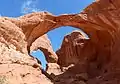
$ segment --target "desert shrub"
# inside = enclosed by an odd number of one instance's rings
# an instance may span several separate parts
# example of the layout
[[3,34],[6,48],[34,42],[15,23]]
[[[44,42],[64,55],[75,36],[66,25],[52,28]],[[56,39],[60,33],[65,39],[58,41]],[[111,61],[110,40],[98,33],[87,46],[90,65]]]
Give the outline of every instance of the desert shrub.
[[0,84],[8,84],[8,82],[5,76],[0,76]]

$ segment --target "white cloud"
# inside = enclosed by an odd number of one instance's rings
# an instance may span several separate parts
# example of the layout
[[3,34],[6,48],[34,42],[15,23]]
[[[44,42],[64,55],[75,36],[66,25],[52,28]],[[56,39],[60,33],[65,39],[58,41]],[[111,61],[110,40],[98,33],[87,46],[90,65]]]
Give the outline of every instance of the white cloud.
[[40,11],[37,7],[38,0],[25,0],[22,5],[21,8],[21,13],[26,14],[31,12],[35,12]]

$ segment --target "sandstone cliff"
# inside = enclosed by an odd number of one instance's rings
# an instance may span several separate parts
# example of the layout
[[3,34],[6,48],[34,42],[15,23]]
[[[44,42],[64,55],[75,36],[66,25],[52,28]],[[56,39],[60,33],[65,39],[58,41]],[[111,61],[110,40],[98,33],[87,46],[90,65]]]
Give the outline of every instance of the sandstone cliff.
[[[41,82],[45,84],[52,84],[50,80],[44,75],[42,73],[43,70],[42,70],[41,66],[34,57],[30,57],[27,53],[27,47],[25,47],[26,42],[22,39],[25,39],[25,37],[23,33],[22,34],[22,30],[9,21],[6,20],[2,18],[0,18],[0,84],[41,84]],[[42,36],[41,38],[43,38]]]
[[58,56],[58,64],[62,66],[69,66],[71,64],[76,64],[83,60],[87,59],[87,57],[91,57],[90,58],[95,54],[95,50],[97,49],[94,48],[94,44],[91,43],[89,38],[87,38],[84,34],[80,33],[83,31],[77,30],[73,31],[72,33],[65,36],[62,44],[60,49],[56,52]]

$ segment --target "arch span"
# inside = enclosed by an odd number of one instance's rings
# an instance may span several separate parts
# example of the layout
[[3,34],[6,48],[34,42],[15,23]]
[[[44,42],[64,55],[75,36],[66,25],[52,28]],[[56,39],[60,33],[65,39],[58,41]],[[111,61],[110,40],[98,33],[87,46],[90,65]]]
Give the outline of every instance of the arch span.
[[[25,15],[17,18],[18,19],[8,18],[4,18],[8,20],[9,20],[20,28],[21,28],[25,36],[27,43],[28,51],[31,49],[29,49],[31,45],[37,38],[50,31],[56,28],[58,28],[62,26],[70,26],[82,29],[90,38],[95,44],[99,44],[103,47],[106,46],[113,47],[114,43],[114,40],[117,39],[118,30],[119,26],[118,19],[114,19],[115,17],[119,17],[118,16],[117,14],[114,14],[118,12],[119,11],[111,7],[111,4],[113,4],[108,1],[110,0],[103,1],[105,0],[100,0],[93,3],[83,10],[83,12],[76,14],[66,14],[57,16],[50,14],[52,13],[44,12],[38,12]],[[104,5],[101,3],[105,3],[109,5]],[[112,8],[112,10],[108,10],[110,9],[108,8]],[[109,12],[110,11],[112,12],[112,14]],[[116,4],[116,5],[120,6],[117,4]],[[118,46],[114,47],[115,48]],[[109,14],[109,18],[108,16]],[[115,50],[114,52],[116,52]],[[115,11],[117,12],[114,12]]]
[[20,26],[22,29],[26,37],[28,50],[28,51],[31,49],[29,49],[32,43],[38,38],[42,35],[50,31],[60,27],[63,26],[70,26],[81,29],[82,30],[90,37],[90,41],[94,44],[95,47],[96,45],[97,56],[101,58],[97,58],[100,59],[106,59],[102,61],[106,62],[104,61],[109,58],[110,55],[111,57],[111,50],[113,39],[113,35],[111,31],[114,31],[114,28],[110,26],[106,27],[107,24],[101,24],[102,22],[101,20],[101,23],[99,22],[97,22],[99,20],[96,20],[96,22],[93,22],[88,16],[85,16],[85,14],[76,14],[66,15],[54,16],[51,14],[47,12],[37,12],[39,13],[34,13],[23,16],[19,18],[21,23],[18,24],[22,24]]
[[100,33],[107,32],[104,34],[104,38],[108,38],[107,41],[108,41],[112,40],[112,36],[111,31],[112,31],[115,29],[110,27],[105,27],[105,25],[101,24],[96,23],[98,22],[93,22],[85,15],[87,14],[76,14],[66,15],[54,16],[51,14],[47,12],[39,12],[35,13],[29,14],[18,18],[20,19],[15,21],[13,20],[12,20],[13,22],[21,28],[22,28],[23,31],[26,37],[27,42],[28,46],[28,49],[34,41],[39,37],[48,32],[56,28],[58,28],[62,26],[70,26],[81,29],[82,30],[87,34],[88,34],[88,35],[92,40],[93,41],[96,43],[96,39],[99,38],[95,36],[99,36],[101,35],[96,35]]
[[[116,35],[112,33],[115,32],[116,32],[113,26],[109,26],[111,25],[106,23],[104,25],[103,22],[105,21],[96,19],[97,18],[101,19],[100,18],[99,15],[95,16],[89,15],[90,14],[86,15],[88,13],[73,14],[69,15],[65,15],[55,16],[47,12],[35,12],[37,13],[33,13],[22,16],[17,19],[11,19],[12,22],[16,24],[19,28],[21,28],[24,34],[25,34],[27,45],[27,49],[29,53],[30,51],[30,47],[35,40],[44,34],[54,29],[58,28],[62,26],[70,26],[81,29],[82,30],[89,36],[90,40],[96,47],[98,55],[104,57],[108,56],[107,57],[111,56],[111,53],[113,45],[114,37]],[[104,13],[103,15],[105,16]],[[94,18],[94,22],[93,20]]]
[[[119,22],[120,22],[119,10],[120,6],[117,0],[112,1],[112,4],[110,0],[97,0],[97,1],[93,3],[89,6],[83,10],[84,11],[78,14],[66,14],[58,16],[53,15],[47,12],[38,12],[25,15],[20,17],[16,19],[12,18],[3,18],[12,22],[11,25],[17,26],[17,30],[19,28],[21,31],[25,36],[25,40],[23,39],[21,39],[27,43],[28,52],[30,49],[30,47],[33,42],[39,37],[44,34],[56,28],[58,28],[62,26],[70,26],[82,29],[90,38],[90,41],[95,45],[98,52],[97,51],[97,56],[100,57],[108,56],[114,60],[114,61],[116,65],[117,61],[120,66],[120,63],[118,59],[119,57],[120,51],[120,47],[118,47],[120,44],[120,26]],[[3,23],[3,20],[1,20],[1,23]],[[19,44],[17,42],[13,44]],[[106,3],[105,5],[102,3]],[[12,32],[12,29],[11,30]]]
[[[31,45],[37,38],[46,33],[56,28],[63,26],[70,26],[75,27],[81,29],[90,37],[91,41],[93,41],[93,43],[100,47],[104,48],[104,46],[111,47],[111,43],[113,38],[112,39],[111,29],[113,28],[106,27],[105,28],[103,24],[99,24],[91,21],[88,19],[84,19],[88,17],[84,16],[84,14],[76,14],[66,15],[54,16],[49,13],[43,12],[39,12],[41,13],[34,13],[26,15],[22,17],[20,17],[21,23],[20,27],[23,29],[23,33],[24,32],[27,39],[28,47],[28,51]],[[113,29],[114,31],[114,28]]]

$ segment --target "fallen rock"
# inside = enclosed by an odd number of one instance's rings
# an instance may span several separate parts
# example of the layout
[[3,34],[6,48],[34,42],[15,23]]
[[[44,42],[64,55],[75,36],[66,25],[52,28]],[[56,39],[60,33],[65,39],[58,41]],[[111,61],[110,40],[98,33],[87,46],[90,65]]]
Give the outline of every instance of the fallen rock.
[[49,63],[48,62],[46,71],[50,74],[54,73],[52,74],[56,75],[62,74],[62,72],[60,66],[56,63]]

